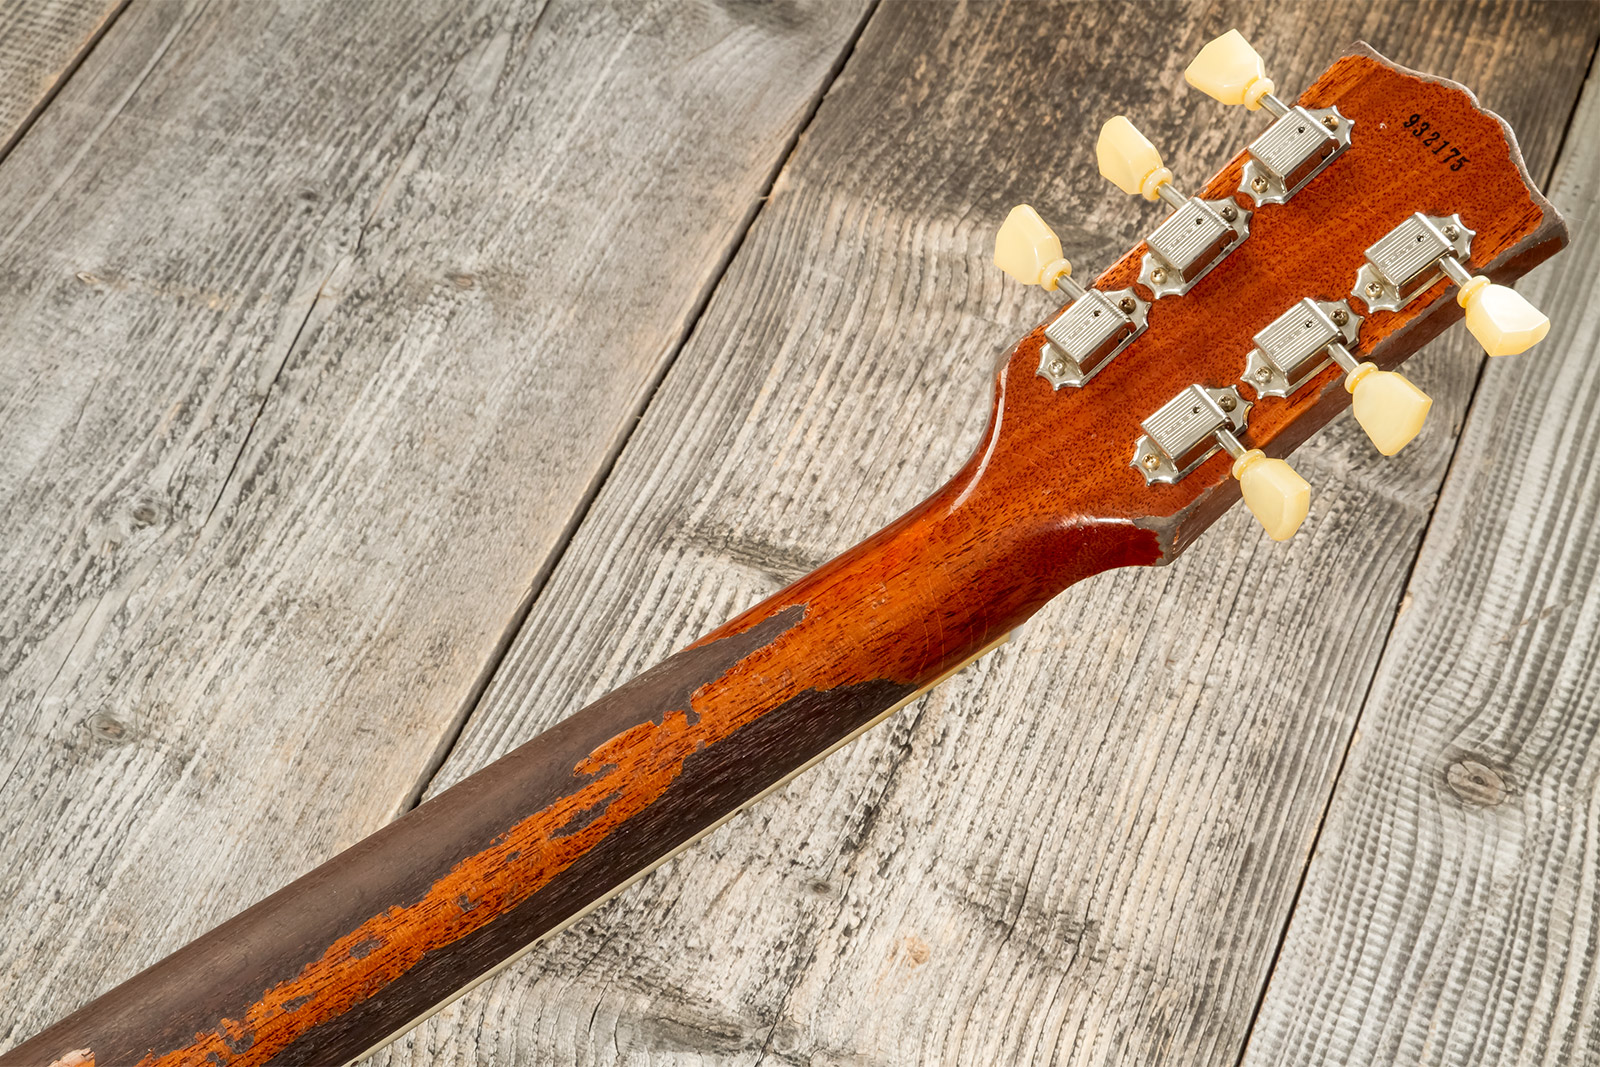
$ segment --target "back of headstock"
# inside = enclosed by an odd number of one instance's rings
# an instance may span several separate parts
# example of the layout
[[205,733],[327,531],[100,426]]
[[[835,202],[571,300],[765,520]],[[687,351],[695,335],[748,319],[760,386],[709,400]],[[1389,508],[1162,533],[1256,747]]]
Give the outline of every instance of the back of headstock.
[[1013,210],[997,240],[996,263],[1019,280],[1066,292],[1064,309],[1021,341],[1001,370],[994,444],[1011,454],[1056,457],[1048,469],[1030,459],[1028,478],[1059,522],[1131,525],[1153,535],[1169,561],[1244,492],[1247,504],[1277,540],[1291,536],[1306,515],[1310,488],[1281,458],[1349,406],[1380,451],[1392,455],[1418,433],[1431,401],[1393,368],[1462,317],[1492,356],[1520,352],[1544,336],[1549,322],[1506,285],[1566,245],[1565,225],[1528,176],[1511,130],[1461,85],[1400,68],[1358,43],[1291,104],[1278,101],[1254,51],[1232,30],[1207,46],[1187,72],[1189,82],[1223,102],[1261,110],[1258,138],[1191,198],[1178,191],[1155,150],[1121,115],[1106,124],[1098,150],[1102,174],[1128,193],[1166,201],[1172,209],[1141,243],[1082,289],[1071,282],[1058,242],[1030,207]]

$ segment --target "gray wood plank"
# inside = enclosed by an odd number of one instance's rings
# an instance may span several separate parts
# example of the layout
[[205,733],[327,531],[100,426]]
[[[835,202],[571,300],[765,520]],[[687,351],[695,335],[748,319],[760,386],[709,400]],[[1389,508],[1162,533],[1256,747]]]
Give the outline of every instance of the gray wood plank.
[[0,160],[63,84],[72,71],[128,0],[0,0]]
[[[1237,1058],[1343,750],[1389,627],[1478,370],[1478,350],[1457,336],[1417,360],[1416,376],[1437,398],[1433,426],[1398,460],[1382,460],[1349,422],[1321,435],[1296,460],[1318,490],[1306,532],[1277,547],[1237,513],[1167,571],[1110,575],[1062,597],[1011,644],[835,755],[379,1055],[380,1063],[1212,1064]],[[1043,298],[1010,285],[989,266],[993,230],[1013,202],[1032,201],[1059,224],[1070,256],[1104,265],[1156,217],[1108,189],[1095,174],[1092,145],[1100,121],[1125,108],[1157,140],[1180,177],[1206,175],[1257,123],[1179,88],[1182,65],[1207,38],[1234,24],[1258,43],[1283,87],[1303,86],[1350,37],[1363,36],[1398,60],[1469,82],[1519,127],[1536,173],[1547,171],[1594,42],[1592,8],[1405,5],[1175,8],[884,5],[874,17],[681,356],[513,645],[436,784],[458,779],[889,520],[954,472],[987,416],[990,356],[1045,312]]]
[[678,344],[863,16],[859,2],[759,7],[669,3],[438,3],[146,4],[128,10],[0,170],[0,710],[0,900],[0,1041],[11,1043],[385,823],[420,789],[548,562]]
[[1600,81],[1590,78],[1550,195],[1572,224],[1574,245],[1520,287],[1553,317],[1552,333],[1538,349],[1488,366],[1367,704],[1246,1056],[1247,1066],[1333,1063],[1478,1064],[1600,1064],[1600,741],[1600,472],[1593,460],[1600,443],[1600,282],[1600,219],[1594,175],[1600,167]]

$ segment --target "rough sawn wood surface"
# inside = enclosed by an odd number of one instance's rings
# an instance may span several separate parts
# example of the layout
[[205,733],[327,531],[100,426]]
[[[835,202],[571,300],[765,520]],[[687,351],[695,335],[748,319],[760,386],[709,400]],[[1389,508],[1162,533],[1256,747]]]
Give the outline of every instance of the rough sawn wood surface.
[[[10,1044],[618,683],[882,525],[948,477],[980,430],[992,359],[1049,306],[990,267],[992,231],[1013,202],[1038,205],[1083,269],[1104,266],[1161,217],[1098,179],[1091,146],[1103,119],[1126,111],[1193,185],[1260,126],[1181,85],[1188,57],[1229,25],[1250,36],[1289,95],[1357,37],[1404,64],[1463,81],[1513,124],[1537,179],[1567,150],[1562,208],[1593,212],[1592,147],[1566,128],[1600,30],[1594,5],[671,4],[192,5],[133,0],[0,167],[0,819],[0,1042]],[[1582,605],[1596,535],[1583,510],[1592,340],[1582,283],[1548,280],[1533,291],[1559,318],[1543,348],[1480,374],[1481,352],[1457,331],[1406,368],[1437,399],[1429,429],[1388,461],[1346,420],[1296,453],[1317,494],[1305,532],[1277,547],[1236,511],[1171,569],[1097,579],[1052,605],[1025,633],[380,1053],[373,1062],[461,1064],[1206,1064],[1249,1062],[1569,1062],[1592,1058],[1594,887],[1589,660],[1600,643]],[[1549,279],[1577,278],[1593,239],[1556,262]],[[39,106],[0,79],[0,118]],[[56,2],[85,27],[100,4]]]
[[850,2],[789,9],[567,4],[301,4],[156,2],[129,7],[0,170],[0,600],[0,782],[0,894],[15,922],[0,940],[0,1041],[12,1043],[395,817],[421,789],[506,637],[737,241],[864,11]]
[[0,160],[39,114],[125,4],[127,0],[0,0]]
[[[1403,589],[1483,357],[1459,332],[1409,368],[1437,399],[1433,427],[1399,459],[1385,461],[1347,421],[1298,454],[1318,493],[1308,530],[1286,548],[1266,543],[1249,517],[1235,513],[1168,572],[1115,575],[1067,595],[1012,644],[755,809],[600,913],[387,1050],[386,1062],[1225,1064],[1239,1055],[1335,776]],[[1088,35],[1140,76],[1061,78],[1063,40],[1013,8],[888,6],[877,11],[707,312],[557,570],[436,784],[454,780],[885,522],[949,475],[978,431],[989,341],[1046,306],[988,267],[992,228],[1014,201],[1033,202],[1062,225],[1069,252],[1091,269],[1137,238],[1157,215],[1111,190],[1095,174],[1091,145],[1101,119],[1124,108],[1160,144],[1178,175],[1203,176],[1255,121],[1173,87],[1187,55],[1231,23],[1254,39],[1291,92],[1323,66],[1321,45],[1352,29],[1404,63],[1469,82],[1517,127],[1535,175],[1546,176],[1592,45],[1592,19],[1542,24],[1507,9],[1297,9],[1299,20],[1243,7],[1197,13],[1171,38],[1105,7]],[[1559,87],[1518,77],[1533,63],[1563,71]]]
[[1518,287],[1553,316],[1552,334],[1526,358],[1493,360],[1487,368],[1362,718],[1361,733],[1338,787],[1245,1061],[1246,1067],[1313,1063],[1514,1064],[1600,1063],[1600,616],[1600,470],[1593,461],[1600,446],[1600,283],[1600,219],[1594,210],[1600,155],[1600,84],[1590,77],[1550,194],[1572,224],[1572,246]]

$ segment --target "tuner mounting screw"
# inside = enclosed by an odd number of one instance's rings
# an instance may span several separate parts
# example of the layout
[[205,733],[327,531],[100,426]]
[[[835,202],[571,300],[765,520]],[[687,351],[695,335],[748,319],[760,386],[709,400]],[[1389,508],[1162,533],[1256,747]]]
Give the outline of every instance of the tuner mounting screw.
[[1119,303],[1119,308],[1125,313],[1131,314],[1136,310],[1137,306],[1135,300],[1131,297],[1123,297]]
[[1453,242],[1458,239],[1460,234],[1458,228],[1453,225],[1447,225],[1443,231],[1445,238]]
[[1231,205],[1223,208],[1221,212],[1222,218],[1231,223],[1236,220],[1238,216],[1238,211]]
[[1145,469],[1153,471],[1157,469],[1160,465],[1160,460],[1158,456],[1154,455],[1148,455],[1143,458],[1142,464]]
[[1048,370],[1055,375],[1060,375],[1067,369],[1064,360],[1057,358],[1051,360],[1048,365]]
[[1268,187],[1268,180],[1263,176],[1258,176],[1252,179],[1251,184],[1252,189],[1258,193],[1265,192]]
[[1349,313],[1341,308],[1333,311],[1331,319],[1334,324],[1341,327],[1345,326],[1349,320]]
[[1260,383],[1264,384],[1270,381],[1271,377],[1271,371],[1265,367],[1261,367],[1254,374],[1254,380]]
[[1382,286],[1377,282],[1369,282],[1365,289],[1366,293],[1373,297],[1381,296],[1382,290]]
[[1218,406],[1225,412],[1231,412],[1236,408],[1237,403],[1231,395],[1224,395],[1217,400]]
[[1159,285],[1163,284],[1166,280],[1166,271],[1161,268],[1155,268],[1151,274],[1151,280],[1154,284]]
[[1325,127],[1331,130],[1338,128],[1338,119],[1332,115],[1323,116],[1322,122]]

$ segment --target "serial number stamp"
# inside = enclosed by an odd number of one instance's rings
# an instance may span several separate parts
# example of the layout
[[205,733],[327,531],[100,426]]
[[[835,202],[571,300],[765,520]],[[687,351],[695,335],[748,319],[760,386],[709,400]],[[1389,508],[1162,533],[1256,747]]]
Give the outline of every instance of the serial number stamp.
[[1441,164],[1448,165],[1452,171],[1461,171],[1470,161],[1466,155],[1427,120],[1417,113],[1413,113],[1400,127],[1408,130],[1414,138],[1419,139],[1421,147],[1437,158]]

